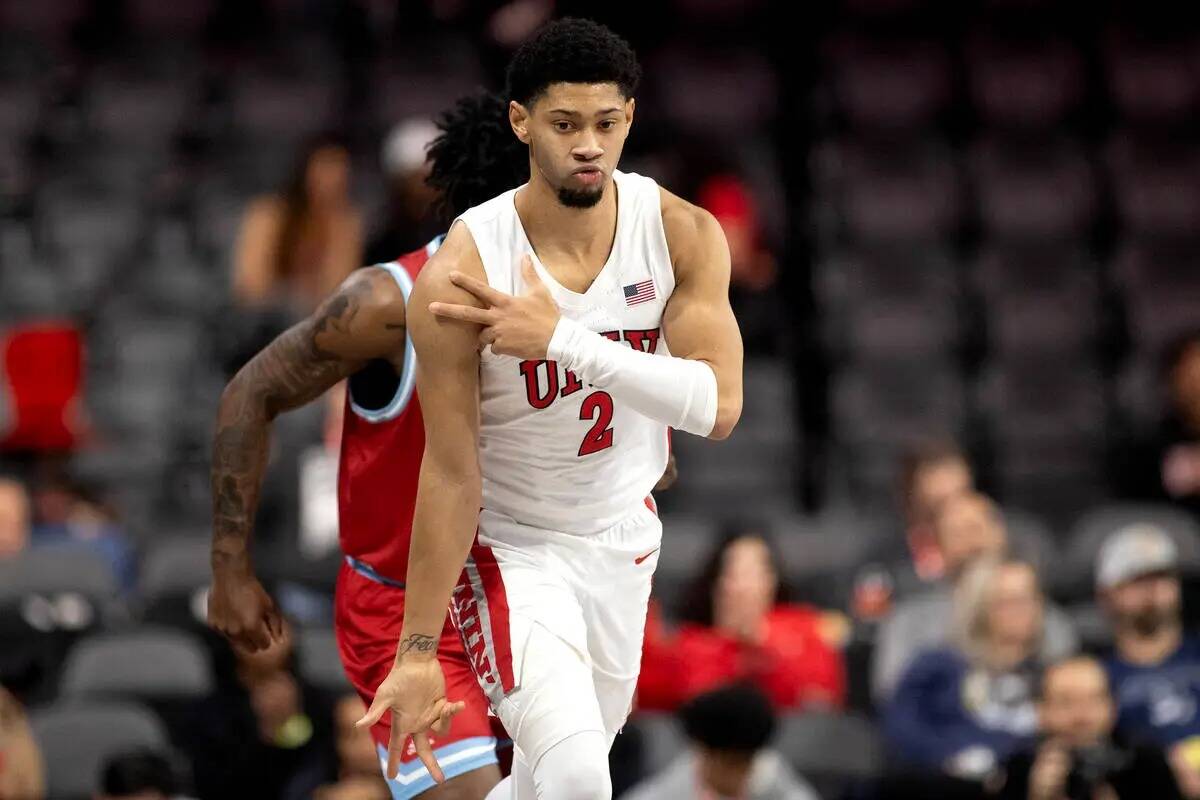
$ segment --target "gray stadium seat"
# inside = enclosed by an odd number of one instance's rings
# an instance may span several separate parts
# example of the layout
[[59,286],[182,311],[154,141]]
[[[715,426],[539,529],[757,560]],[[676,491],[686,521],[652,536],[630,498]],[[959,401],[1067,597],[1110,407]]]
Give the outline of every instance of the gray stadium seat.
[[1095,561],[1102,546],[1110,536],[1130,524],[1147,523],[1160,527],[1170,535],[1179,549],[1181,563],[1184,569],[1190,571],[1200,570],[1200,525],[1185,512],[1168,505],[1118,503],[1095,508],[1081,516],[1072,528],[1064,552],[1062,570],[1070,590],[1079,598],[1091,597],[1093,593]]
[[40,122],[43,99],[41,88],[38,84],[31,82],[12,83],[4,82],[0,84],[0,142],[22,142],[35,132]]
[[0,600],[14,600],[32,594],[51,596],[66,594],[78,594],[94,602],[102,603],[112,600],[116,594],[116,582],[108,562],[90,550],[71,545],[34,547],[13,559],[0,560]]
[[1119,218],[1129,231],[1138,235],[1192,237],[1200,223],[1200,155],[1172,138],[1158,138],[1122,133],[1114,136],[1108,148],[1108,159],[1114,186],[1114,197]]
[[1036,145],[1017,145],[999,138],[988,138],[976,144],[971,155],[981,219],[985,233],[992,238],[1015,240],[1045,239],[1061,240],[1086,234],[1094,218],[1097,204],[1096,182],[1091,168],[1077,143],[1066,141],[1048,143],[1039,141]]
[[848,233],[857,241],[873,243],[938,241],[953,234],[961,221],[960,182],[953,163],[947,155],[931,150],[894,151],[886,148],[863,153],[849,161],[842,208]]
[[884,766],[884,748],[878,732],[872,722],[859,716],[828,713],[807,713],[782,717],[774,745],[801,775],[812,783],[824,797],[837,797],[851,781],[869,779],[880,775]]
[[257,142],[283,141],[290,146],[307,136],[316,134],[327,129],[337,114],[341,100],[337,87],[330,81],[263,74],[243,74],[234,85],[231,101],[231,108],[235,135]]
[[1002,512],[1009,539],[1010,548],[1014,554],[1033,563],[1045,580],[1056,565],[1056,560],[1060,550],[1050,526],[1038,515],[1022,510],[1003,507]]
[[308,682],[320,689],[332,692],[350,691],[351,687],[343,669],[338,652],[336,640],[333,630],[325,628],[300,629],[296,638],[296,646],[300,672]]
[[881,47],[879,42],[847,39],[831,43],[829,56],[832,85],[838,105],[853,127],[893,130],[918,129],[934,120],[944,109],[950,93],[950,70],[946,54],[937,47],[921,42],[889,42]]
[[748,128],[756,128],[771,119],[778,103],[777,78],[761,53],[749,48],[729,48],[719,52],[707,47],[689,46],[669,46],[658,52],[647,66],[646,76],[658,87],[671,87],[671,91],[662,92],[663,112],[679,127],[711,137],[720,137],[740,134]]
[[653,593],[665,604],[663,610],[669,616],[676,616],[681,609],[681,604],[688,601],[685,596],[690,585],[701,572],[716,543],[718,533],[714,519],[707,517],[672,514],[663,516],[663,535],[662,548],[653,582]]
[[214,687],[211,665],[203,645],[192,636],[171,629],[143,628],[131,632],[103,634],[82,640],[69,652],[63,668],[60,690],[63,697],[76,698],[126,697],[173,700],[202,697],[211,693]]
[[121,753],[139,749],[165,750],[169,743],[163,723],[151,712],[139,704],[127,702],[62,703],[31,714],[31,726],[47,766],[48,800],[81,800],[92,797],[99,787],[100,772],[108,758]]
[[1060,122],[1076,108],[1083,95],[1083,64],[1079,53],[1063,42],[1045,38],[1038,40],[1036,45],[1012,46],[993,40],[980,39],[968,48],[968,78],[972,97],[985,121],[1000,127],[1048,129]]
[[639,712],[632,718],[631,723],[641,732],[644,764],[647,774],[654,774],[664,769],[687,750],[688,744],[681,725],[674,715],[663,713]]
[[141,570],[139,586],[144,599],[151,600],[170,595],[186,593],[208,586],[211,581],[210,544],[207,537],[194,536],[186,538],[181,537],[155,543],[145,559]]
[[1117,41],[1107,49],[1108,88],[1119,111],[1126,119],[1156,125],[1170,124],[1192,118],[1200,101],[1200,86],[1192,55],[1183,43],[1157,41],[1152,44],[1148,42]]

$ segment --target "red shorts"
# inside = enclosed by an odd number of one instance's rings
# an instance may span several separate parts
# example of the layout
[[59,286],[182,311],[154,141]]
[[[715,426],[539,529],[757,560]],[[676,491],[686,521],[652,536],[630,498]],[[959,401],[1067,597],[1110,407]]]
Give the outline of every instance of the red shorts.
[[[388,674],[394,661],[401,630],[404,608],[404,589],[368,575],[348,562],[343,562],[338,578],[335,597],[335,631],[342,663],[348,678],[365,703],[369,705],[378,686]],[[496,749],[498,722],[489,716],[488,703],[475,677],[460,636],[448,617],[439,643],[438,656],[445,678],[447,699],[466,702],[466,707],[452,719],[450,732],[443,736],[430,736],[434,752],[447,779],[497,762]],[[389,782],[394,798],[413,798],[434,785],[409,740],[405,746],[398,778]],[[384,767],[390,735],[391,714],[386,714],[370,729]]]

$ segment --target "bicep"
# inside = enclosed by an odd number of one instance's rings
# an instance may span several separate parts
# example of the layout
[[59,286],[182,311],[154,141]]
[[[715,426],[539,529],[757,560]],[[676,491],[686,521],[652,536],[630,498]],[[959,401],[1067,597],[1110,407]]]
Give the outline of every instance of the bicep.
[[261,299],[269,290],[271,267],[272,243],[275,225],[270,208],[260,202],[247,208],[240,227],[234,252],[234,290],[241,299],[251,301]]
[[241,387],[260,398],[270,415],[306,404],[340,381],[362,368],[369,359],[387,357],[404,346],[404,308],[399,289],[363,273],[351,277],[310,316],[283,333],[248,363],[239,373],[232,386]]
[[428,310],[429,303],[435,300],[446,302],[461,302],[461,298],[442,287],[427,287],[418,282],[409,305],[409,324],[417,359],[417,391],[420,399],[426,434],[425,467],[455,482],[466,480],[478,474],[479,378],[479,356],[476,326],[438,320]]
[[718,378],[740,376],[742,360],[742,343],[739,329],[729,301],[730,258],[727,244],[719,225],[713,221],[701,225],[683,242],[679,243],[679,255],[676,259],[677,284],[664,312],[664,333],[673,355],[708,362],[718,374]]

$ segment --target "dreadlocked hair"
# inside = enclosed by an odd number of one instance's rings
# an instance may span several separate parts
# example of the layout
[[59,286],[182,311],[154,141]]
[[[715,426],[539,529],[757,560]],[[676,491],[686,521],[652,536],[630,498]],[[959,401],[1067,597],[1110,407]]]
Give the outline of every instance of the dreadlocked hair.
[[440,196],[438,211],[447,223],[467,210],[526,182],[529,176],[527,148],[514,135],[508,119],[508,102],[500,95],[483,90],[460,99],[435,121],[440,132],[427,151],[431,166],[427,184],[438,191]]

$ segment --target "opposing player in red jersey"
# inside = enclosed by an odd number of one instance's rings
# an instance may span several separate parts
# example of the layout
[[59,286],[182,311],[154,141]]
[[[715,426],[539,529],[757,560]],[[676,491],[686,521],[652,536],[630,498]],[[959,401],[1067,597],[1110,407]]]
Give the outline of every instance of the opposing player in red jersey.
[[[313,315],[279,336],[236,374],[221,397],[212,468],[214,523],[212,548],[213,584],[209,602],[209,623],[239,647],[255,652],[282,635],[281,614],[255,574],[250,555],[250,537],[266,465],[272,419],[281,412],[302,406],[349,377],[338,478],[340,540],[346,559],[337,580],[335,624],[341,657],[348,677],[367,703],[394,663],[402,620],[410,535],[424,441],[422,414],[414,392],[415,362],[405,325],[407,296],[421,268],[440,243],[440,238],[394,262],[357,270]],[[409,747],[388,787],[397,800],[420,796],[432,800],[479,800],[500,778],[487,703],[474,677],[457,631],[448,622],[437,645],[447,683],[465,706],[445,730],[438,731],[434,745],[443,775],[432,776]],[[527,155],[510,133],[503,99],[481,93],[461,100],[438,121],[442,133],[430,148],[431,184],[440,191],[447,219],[528,179]],[[390,735],[390,716],[371,729],[382,760],[386,760]]]

